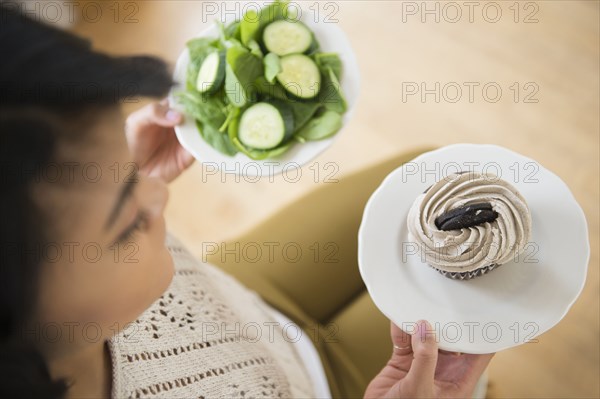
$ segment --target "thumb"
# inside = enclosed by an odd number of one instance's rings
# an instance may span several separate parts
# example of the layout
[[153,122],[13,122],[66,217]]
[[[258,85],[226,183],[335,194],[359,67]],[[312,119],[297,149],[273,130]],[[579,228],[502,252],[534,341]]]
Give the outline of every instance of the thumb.
[[438,347],[434,331],[429,323],[423,319],[418,322],[418,329],[412,337],[413,360],[409,371],[406,378],[412,380],[415,385],[419,386],[426,391],[432,389],[438,357]]

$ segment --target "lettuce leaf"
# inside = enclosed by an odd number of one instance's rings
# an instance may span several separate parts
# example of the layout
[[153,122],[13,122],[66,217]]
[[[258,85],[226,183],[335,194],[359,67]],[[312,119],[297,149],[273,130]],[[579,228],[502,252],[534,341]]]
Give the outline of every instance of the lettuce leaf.
[[276,77],[282,70],[279,57],[273,53],[268,53],[263,59],[265,73],[264,75],[266,80],[270,83],[274,83]]
[[224,125],[227,120],[228,113],[226,104],[217,96],[204,96],[197,92],[193,91],[184,91],[176,94],[176,98],[179,103],[184,106],[186,114],[194,117],[200,134],[205,141],[214,148],[223,153],[229,155],[234,155],[238,152],[232,144],[227,134],[220,131],[220,127]]
[[310,101],[298,101],[288,102],[288,104],[292,110],[294,116],[295,126],[295,130],[301,129],[311,118],[317,111],[322,105],[318,102]]
[[318,97],[320,101],[325,107],[326,109],[342,114],[347,110],[347,105],[342,90],[341,85],[331,67],[328,66],[323,68],[322,73],[322,82],[320,91]]
[[333,72],[338,80],[340,80],[342,75],[342,62],[338,54],[334,53],[318,53],[314,55],[314,60],[321,71],[325,71],[329,67]]
[[250,52],[242,46],[235,46],[228,49],[226,57],[227,61],[225,83],[225,92],[230,102],[238,107],[242,107],[255,99],[256,91],[257,90],[255,80],[259,77],[263,75],[263,64],[261,58]]
[[333,136],[342,126],[342,115],[333,111],[325,110],[323,113],[311,119],[304,127],[297,131],[295,137],[300,141],[312,141],[324,139]]

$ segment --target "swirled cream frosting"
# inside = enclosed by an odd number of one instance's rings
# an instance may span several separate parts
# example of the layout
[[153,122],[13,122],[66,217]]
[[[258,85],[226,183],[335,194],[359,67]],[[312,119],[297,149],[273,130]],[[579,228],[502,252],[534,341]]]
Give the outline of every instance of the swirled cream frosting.
[[509,183],[492,174],[483,174],[475,172],[464,172],[451,175],[437,182],[416,199],[409,212],[407,220],[410,241],[417,245],[419,253],[424,261],[444,275],[451,278],[468,279],[481,275],[515,258],[523,251],[531,236],[531,216],[527,203],[521,194]]

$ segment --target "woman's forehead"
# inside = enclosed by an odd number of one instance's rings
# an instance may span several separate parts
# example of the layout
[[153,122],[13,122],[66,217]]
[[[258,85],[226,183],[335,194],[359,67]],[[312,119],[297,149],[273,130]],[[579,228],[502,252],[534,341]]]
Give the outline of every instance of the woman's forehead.
[[34,198],[44,213],[59,230],[69,229],[94,215],[99,216],[106,216],[122,188],[137,172],[137,165],[132,162],[124,132],[122,117],[101,118],[85,132],[85,138],[78,140],[62,140],[58,143],[53,161],[35,171],[33,190]]
[[[103,111],[101,115],[96,116],[92,121],[79,124],[80,133],[74,132],[76,136],[69,139],[59,140],[55,154],[55,163],[48,165],[49,173],[58,168],[62,169],[61,179],[69,183],[92,183],[102,181],[111,175],[118,177],[117,169],[123,169],[131,161],[124,130],[124,119],[120,112],[113,110],[109,111]],[[121,180],[115,177],[115,181]]]

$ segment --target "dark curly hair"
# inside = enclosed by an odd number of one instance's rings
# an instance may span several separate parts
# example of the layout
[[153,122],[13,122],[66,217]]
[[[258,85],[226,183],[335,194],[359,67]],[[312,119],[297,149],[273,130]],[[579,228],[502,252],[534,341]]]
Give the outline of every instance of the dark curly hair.
[[[0,198],[0,398],[29,397],[60,398],[68,391],[65,381],[53,381],[44,359],[34,343],[23,340],[20,333],[22,327],[31,319],[36,307],[40,259],[25,249],[44,240],[40,224],[43,218],[34,205],[31,193],[35,180],[31,170],[45,166],[53,159],[56,144],[67,135],[67,121],[98,113],[103,109],[117,106],[124,100],[137,96],[159,97],[165,95],[172,83],[166,64],[159,59],[145,56],[115,57],[92,50],[89,42],[71,34],[25,17],[13,9],[0,4],[0,159],[1,167]],[[82,140],[86,133],[79,130],[71,139]]]

